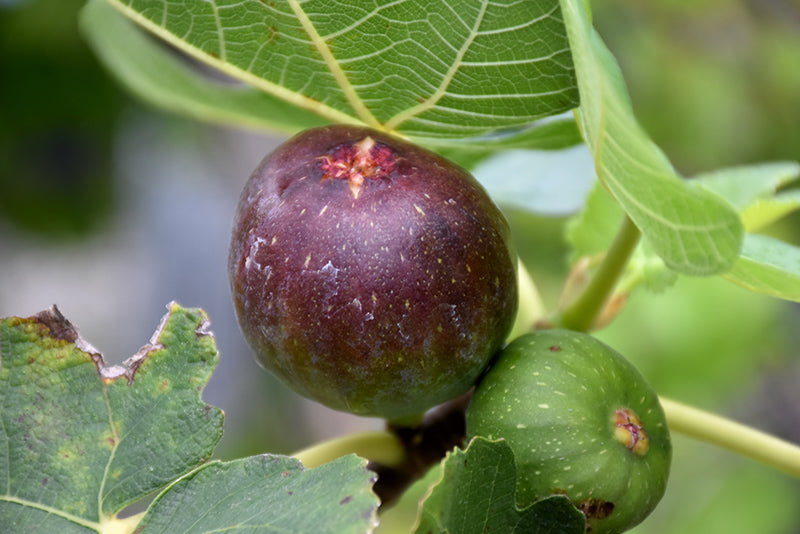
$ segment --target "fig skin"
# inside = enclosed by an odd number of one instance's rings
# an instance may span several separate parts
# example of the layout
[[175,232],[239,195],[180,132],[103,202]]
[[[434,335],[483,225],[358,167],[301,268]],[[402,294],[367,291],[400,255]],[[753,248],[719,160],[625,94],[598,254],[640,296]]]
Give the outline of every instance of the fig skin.
[[633,365],[619,353],[590,335],[566,330],[546,330],[526,334],[516,339],[503,349],[496,361],[477,386],[467,411],[467,438],[481,436],[494,440],[504,438],[514,452],[517,469],[517,504],[522,507],[553,494],[566,494],[587,517],[587,532],[594,534],[619,534],[642,522],[657,505],[665,492],[671,464],[672,446],[665,416],[655,392]]
[[230,283],[240,326],[260,364],[301,394],[335,409],[362,415],[397,419],[417,414],[467,391],[505,340],[515,317],[517,304],[516,259],[509,245],[508,223],[480,185],[468,172],[438,155],[378,131],[357,127],[336,125],[307,130],[286,142],[263,160],[244,187],[235,219],[229,258]]

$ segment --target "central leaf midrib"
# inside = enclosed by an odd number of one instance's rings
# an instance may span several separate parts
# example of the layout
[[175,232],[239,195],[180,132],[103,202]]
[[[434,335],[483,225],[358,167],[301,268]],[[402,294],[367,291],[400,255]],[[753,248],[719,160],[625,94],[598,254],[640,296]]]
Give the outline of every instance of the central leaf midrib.
[[120,442],[120,437],[117,431],[116,425],[114,423],[114,418],[113,413],[108,396],[108,389],[104,383],[102,389],[102,395],[106,408],[108,417],[108,421],[114,442],[106,464],[104,470],[97,496],[98,516],[101,518],[105,516],[103,508],[105,493],[105,486],[108,479],[111,466],[115,458]]
[[445,94],[456,74],[461,67],[462,61],[477,35],[484,18],[488,4],[488,0],[483,0],[478,14],[469,34],[458,51],[454,60],[435,92],[424,101],[417,105],[407,109],[397,114],[385,123],[386,129],[393,130],[403,123],[420,114],[434,107]]
[[320,54],[323,60],[357,116],[365,123],[373,127],[380,128],[381,124],[372,113],[358,94],[333,54],[330,48],[317,31],[315,27],[297,0],[286,0],[314,46]]

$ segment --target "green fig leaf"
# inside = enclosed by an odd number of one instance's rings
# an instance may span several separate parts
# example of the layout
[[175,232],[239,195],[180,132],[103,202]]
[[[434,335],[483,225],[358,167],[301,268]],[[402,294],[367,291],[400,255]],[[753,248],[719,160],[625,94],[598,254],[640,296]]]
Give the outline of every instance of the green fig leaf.
[[587,4],[580,0],[560,0],[571,47],[581,99],[580,116],[584,137],[593,154],[598,177],[639,229],[652,248],[671,270],[690,275],[709,275],[725,272],[731,267],[738,256],[743,238],[743,228],[737,214],[726,201],[709,191],[691,187],[679,177],[664,154],[649,138],[635,120],[619,67],[613,57],[591,25]]
[[[222,411],[202,402],[200,396],[219,357],[205,312],[198,309],[186,309],[172,303],[153,337],[138,353],[120,365],[107,365],[98,351],[78,335],[76,328],[54,307],[29,318],[9,317],[0,322],[0,479],[6,489],[0,496],[0,523],[5,531],[36,533],[136,532],[142,534],[161,532],[205,532],[247,528],[248,532],[370,532],[377,523],[378,497],[371,491],[376,476],[367,469],[366,460],[350,455],[307,471],[297,459],[266,454],[228,462],[206,462],[222,434]],[[116,518],[126,506],[160,490],[143,517]]]
[[476,436],[465,450],[455,449],[442,462],[442,477],[438,483],[432,486],[422,506],[416,530],[418,534],[427,533],[456,532],[464,534],[492,532],[539,534],[584,534],[586,527],[584,515],[572,505],[568,498],[560,496],[551,497],[538,501],[523,509],[518,508],[515,501],[516,485],[516,469],[513,452],[504,441],[491,441]]
[[752,232],[767,226],[792,212],[800,208],[800,190],[777,191],[781,188],[800,177],[800,165],[796,162],[773,162],[722,169],[696,176],[693,182],[713,191],[730,201],[740,214],[746,230]]
[[[596,182],[587,199],[584,209],[570,220],[567,225],[567,239],[571,246],[570,263],[575,264],[581,258],[590,258],[595,265],[610,246],[619,228],[625,213],[600,182]],[[677,272],[667,268],[664,262],[655,252],[647,241],[642,241],[637,247],[628,263],[618,289],[628,293],[641,283],[648,290],[656,292],[662,291],[674,284],[678,278]]]
[[[800,176],[800,165],[796,162],[773,162],[722,169],[697,176],[694,180],[698,185],[718,193],[729,201],[739,212],[746,229],[750,232],[763,228],[800,208],[800,189],[781,190]],[[800,248],[768,236],[748,233],[745,237],[741,254],[731,270],[722,276],[748,290],[796,302],[800,300]]]
[[[560,118],[541,122],[515,132],[486,136],[476,140],[456,139],[433,139],[427,140],[427,144],[444,156],[467,169],[473,169],[481,162],[495,154],[499,153],[501,157],[509,150],[542,151],[559,150],[577,145],[583,142],[575,120],[571,117],[567,119]],[[515,181],[521,185],[526,182],[527,175],[522,175]]]
[[746,234],[743,250],[741,256],[730,271],[723,276],[729,280],[752,291],[769,295],[796,302],[800,302],[800,248],[771,237],[755,234]]
[[765,227],[800,209],[800,190],[796,189],[792,189],[784,192],[778,192],[774,196],[758,199],[742,211],[741,216],[746,229],[749,231],[756,231]]
[[[725,198],[740,212],[745,226],[754,230],[763,227],[800,208],[800,191],[796,189],[782,191],[778,189],[795,180],[800,172],[800,165],[793,162],[777,162],[723,169],[699,175],[692,180],[696,186],[709,189]],[[796,302],[800,296],[800,248],[764,235],[746,234],[742,251],[732,269],[722,277],[752,291]],[[568,223],[567,237],[572,247],[572,263],[582,256],[596,256],[602,254],[610,245],[623,215],[622,211],[599,183],[588,197],[585,209]],[[676,280],[675,273],[668,270],[645,242],[638,247],[628,267],[622,284],[632,285],[641,281],[651,290],[660,290],[673,284]]]
[[288,134],[326,123],[324,119],[302,108],[286,105],[285,101],[245,84],[214,79],[187,64],[172,51],[148,34],[104,0],[90,0],[81,12],[80,23],[88,42],[105,67],[136,95],[151,105],[203,121],[270,130]]
[[796,179],[800,174],[800,164],[793,162],[773,162],[724,168],[694,176],[693,181],[725,198],[738,210],[743,210],[757,200],[774,194],[778,188]]
[[[445,0],[358,5],[340,0],[331,1],[191,0],[107,0],[126,16],[188,55],[279,100],[315,114],[328,121],[368,125],[420,140],[471,138],[528,129],[542,119],[574,108],[579,101],[565,28],[557,1],[496,3]],[[105,47],[124,48],[125,40],[110,38],[100,22],[87,20],[83,28],[92,41],[102,42]],[[108,50],[104,53],[122,63],[115,68],[121,78],[125,64],[142,63],[129,52]],[[164,86],[150,74],[138,76],[140,94],[148,83]],[[185,105],[213,106],[213,99],[201,97]]]
[[55,307],[28,318],[8,318],[0,322],[0,403],[3,407],[0,429],[0,481],[5,489],[0,496],[0,525],[13,525],[16,532],[77,532],[96,528],[131,503],[160,488],[208,459],[222,434],[222,411],[202,402],[199,397],[219,357],[204,312],[172,304],[151,341],[123,365],[107,366],[99,352],[80,337],[75,329]]
[[366,469],[366,461],[354,455],[349,455],[306,471],[298,460],[283,456],[261,455],[227,462],[212,462],[201,467],[176,482],[154,500],[137,529],[141,534],[170,533],[202,533],[232,530],[256,533],[284,532],[288,533],[321,532],[356,534],[373,531],[378,522],[377,517],[378,497],[371,491],[375,475]]

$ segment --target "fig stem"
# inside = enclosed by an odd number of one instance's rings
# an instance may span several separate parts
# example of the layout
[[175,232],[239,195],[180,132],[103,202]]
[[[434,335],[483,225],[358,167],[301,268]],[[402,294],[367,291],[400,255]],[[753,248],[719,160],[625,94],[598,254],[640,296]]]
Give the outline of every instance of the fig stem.
[[398,466],[404,461],[406,454],[405,448],[403,444],[394,433],[387,431],[369,431],[349,434],[318,443],[292,454],[292,456],[301,461],[305,467],[310,468],[316,467],[345,455],[353,453],[374,462],[389,466]]
[[800,479],[800,446],[783,440],[745,425],[705,411],[660,396],[660,401],[665,413],[670,430],[674,431],[707,443],[713,444],[778,469]]
[[641,233],[630,218],[626,216],[623,221],[614,240],[593,277],[577,298],[562,311],[560,318],[557,318],[556,323],[565,328],[581,332],[587,332],[591,330],[618,282],[627,264],[639,241]]

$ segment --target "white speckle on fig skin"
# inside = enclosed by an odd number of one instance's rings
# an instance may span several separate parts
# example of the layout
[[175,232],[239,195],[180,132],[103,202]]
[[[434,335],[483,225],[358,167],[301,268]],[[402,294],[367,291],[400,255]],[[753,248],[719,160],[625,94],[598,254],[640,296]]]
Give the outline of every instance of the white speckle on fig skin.
[[[242,329],[261,363],[301,393],[336,409],[391,418],[415,414],[468,390],[506,337],[516,312],[516,264],[508,245],[508,225],[497,208],[470,174],[427,151],[371,130],[336,126],[308,131],[285,144],[263,161],[245,186],[234,227],[229,263],[234,300]],[[381,167],[372,176],[368,161],[360,167],[356,190],[348,172],[330,154],[351,154],[346,143],[357,144],[368,137],[381,152]]]
[[[545,330],[524,335],[507,346],[478,384],[467,412],[467,439],[477,436],[505,439],[514,452],[518,471],[517,502],[522,507],[554,493],[567,495],[586,515],[592,534],[619,534],[643,520],[663,495],[668,478],[671,453],[669,433],[655,391],[623,356],[590,335],[560,330]],[[497,412],[506,406],[514,409],[500,418]],[[546,403],[550,408],[545,410],[539,408]]]

